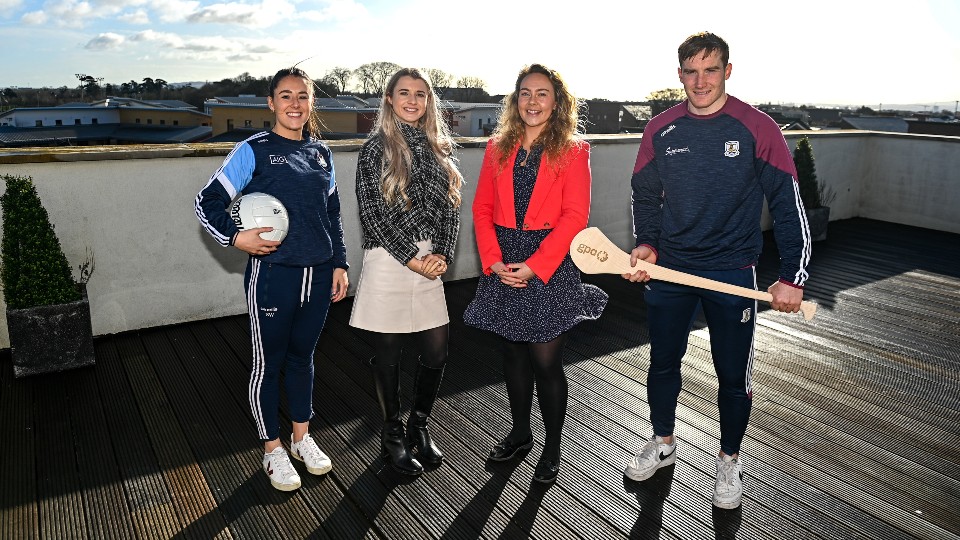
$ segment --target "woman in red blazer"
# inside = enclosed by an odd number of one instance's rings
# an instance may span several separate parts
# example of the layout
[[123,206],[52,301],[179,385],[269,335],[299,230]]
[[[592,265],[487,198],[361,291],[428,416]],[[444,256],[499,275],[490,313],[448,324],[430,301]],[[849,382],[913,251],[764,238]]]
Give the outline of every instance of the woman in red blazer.
[[554,481],[559,471],[561,431],[566,410],[567,384],[561,361],[566,332],[582,320],[599,318],[608,298],[598,287],[582,284],[579,273],[568,254],[572,238],[587,226],[590,202],[589,144],[578,137],[578,105],[558,73],[536,63],[520,71],[513,93],[504,99],[504,109],[493,138],[489,141],[477,185],[473,209],[475,232],[483,271],[475,297],[464,314],[465,323],[503,336],[503,368],[513,423],[510,433],[491,449],[489,459],[502,462],[533,446],[530,418],[535,383],[545,430],[544,448],[533,479],[546,483]]

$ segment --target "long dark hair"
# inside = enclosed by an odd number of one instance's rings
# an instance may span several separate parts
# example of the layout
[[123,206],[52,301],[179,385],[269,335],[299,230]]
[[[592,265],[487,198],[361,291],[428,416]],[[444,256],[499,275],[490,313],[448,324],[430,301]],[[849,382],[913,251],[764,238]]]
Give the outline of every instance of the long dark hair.
[[321,129],[323,125],[313,104],[315,93],[315,84],[305,71],[295,66],[294,67],[284,68],[278,71],[272,78],[269,85],[268,94],[272,100],[279,83],[285,78],[291,76],[301,78],[305,83],[309,90],[311,105],[308,120],[304,127],[303,135],[317,139],[321,139]]

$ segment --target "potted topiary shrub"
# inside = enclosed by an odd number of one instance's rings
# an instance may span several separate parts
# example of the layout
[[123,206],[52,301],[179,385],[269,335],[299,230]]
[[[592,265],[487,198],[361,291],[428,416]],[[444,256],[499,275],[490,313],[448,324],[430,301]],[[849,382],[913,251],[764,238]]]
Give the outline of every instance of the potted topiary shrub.
[[799,140],[793,153],[793,157],[797,172],[800,196],[806,210],[812,241],[826,240],[830,209],[829,205],[835,197],[834,191],[817,179],[813,151],[808,138],[805,136]]
[[0,248],[0,281],[7,306],[6,317],[15,376],[20,377],[95,364],[90,311],[85,286],[94,268],[91,255],[80,267],[80,282],[75,281],[63,250],[39,198],[31,178],[3,175],[6,190],[0,199],[2,209],[3,236]]

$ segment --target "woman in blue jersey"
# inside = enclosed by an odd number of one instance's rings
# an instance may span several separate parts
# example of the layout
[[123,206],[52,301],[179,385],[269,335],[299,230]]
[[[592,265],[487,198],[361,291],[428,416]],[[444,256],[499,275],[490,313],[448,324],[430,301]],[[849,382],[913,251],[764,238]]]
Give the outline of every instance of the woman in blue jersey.
[[[413,475],[422,473],[422,463],[439,464],[444,457],[433,441],[427,426],[446,363],[449,320],[441,277],[452,262],[459,229],[462,175],[457,169],[452,154],[454,145],[445,122],[440,116],[436,97],[428,77],[417,69],[403,68],[391,77],[385,90],[373,135],[362,147],[358,158],[356,186],[363,234],[364,260],[349,324],[371,332],[375,355],[371,362],[383,420],[380,452],[397,472]],[[399,368],[404,334],[412,334],[420,352],[416,370],[414,398],[405,432],[400,416]]]
[[[285,371],[284,381],[292,424],[291,455],[302,462],[311,474],[324,474],[331,469],[330,459],[320,450],[308,432],[311,417],[314,368],[313,355],[331,301],[343,300],[347,291],[347,266],[338,194],[331,151],[318,137],[319,129],[314,110],[313,81],[299,68],[281,69],[271,80],[267,105],[275,114],[275,126],[269,131],[257,133],[236,146],[196,198],[196,213],[202,225],[222,246],[232,246],[251,255],[244,274],[253,348],[253,360],[248,397],[260,438],[264,443],[263,468],[275,488],[286,492],[299,488],[302,482],[279,438],[280,371]],[[288,234],[282,242],[262,239],[259,234],[273,230],[269,227],[240,231],[227,212],[230,202],[241,193],[264,192],[277,198],[286,207],[290,222]]]

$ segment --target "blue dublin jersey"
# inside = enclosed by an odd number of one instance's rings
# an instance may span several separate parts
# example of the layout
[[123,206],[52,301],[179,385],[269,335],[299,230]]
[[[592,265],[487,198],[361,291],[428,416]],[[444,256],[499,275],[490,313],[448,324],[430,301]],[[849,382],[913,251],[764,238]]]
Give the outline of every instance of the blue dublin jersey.
[[258,258],[265,262],[289,266],[308,267],[330,262],[336,267],[347,268],[339,199],[331,150],[321,141],[308,137],[300,141],[288,139],[271,132],[260,132],[237,144],[196,197],[195,211],[204,229],[223,246],[231,245],[238,228],[228,212],[229,205],[239,194],[261,192],[274,196],[286,207],[290,222],[287,235],[275,252]]

